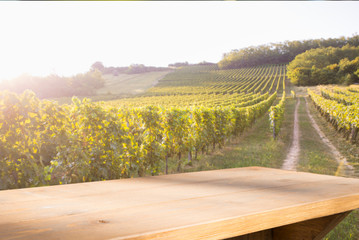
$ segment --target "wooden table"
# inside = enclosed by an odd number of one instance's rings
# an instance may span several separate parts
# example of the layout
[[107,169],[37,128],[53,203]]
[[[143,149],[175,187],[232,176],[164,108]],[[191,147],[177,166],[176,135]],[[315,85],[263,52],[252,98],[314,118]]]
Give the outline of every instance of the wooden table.
[[320,239],[349,213],[353,209],[359,208],[359,179],[353,179],[256,167],[240,168],[149,177],[34,188],[0,191],[0,239],[206,239],[221,239],[237,237],[233,239]]

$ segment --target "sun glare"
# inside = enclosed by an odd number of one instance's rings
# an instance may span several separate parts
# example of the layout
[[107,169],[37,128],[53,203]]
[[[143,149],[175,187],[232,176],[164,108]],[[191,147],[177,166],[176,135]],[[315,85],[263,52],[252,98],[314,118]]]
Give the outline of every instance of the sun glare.
[[[0,3],[0,22],[5,24],[0,25],[1,36],[0,43],[0,80],[13,78],[24,73],[39,76],[55,74],[68,76],[87,71],[94,62],[101,61],[107,66],[128,66],[132,64],[144,64],[148,66],[163,66],[176,62],[184,62],[197,63],[202,61],[219,62],[223,54],[232,50],[262,44],[287,40],[302,40],[311,38],[349,36],[359,31],[356,25],[351,24],[359,21],[357,14],[351,14],[359,5],[351,2],[339,3],[281,3],[277,2],[265,3],[247,2],[243,3],[233,2],[172,2],[143,2],[139,3],[129,2],[84,3],[78,4],[74,2],[63,3],[51,2],[51,4],[34,2],[11,5]],[[305,19],[299,12],[306,11]],[[325,4],[325,12],[320,8]],[[334,10],[337,17],[332,18]],[[321,16],[319,22],[317,14]]]

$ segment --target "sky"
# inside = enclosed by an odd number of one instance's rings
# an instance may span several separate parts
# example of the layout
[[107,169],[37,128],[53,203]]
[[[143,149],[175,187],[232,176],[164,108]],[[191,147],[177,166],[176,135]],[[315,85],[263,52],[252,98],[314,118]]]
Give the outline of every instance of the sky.
[[348,37],[359,32],[359,2],[342,1],[276,2],[188,2],[160,2],[43,2],[0,2],[0,80],[13,78],[25,73],[36,76],[55,74],[62,76],[69,76],[88,71],[93,62],[100,61],[106,66],[128,66],[132,64],[144,64],[148,66],[166,66],[171,63],[187,61],[191,63],[197,63],[202,61],[215,62],[220,61],[224,53],[236,49],[268,43],[283,42],[287,40],[299,40],[345,36]]

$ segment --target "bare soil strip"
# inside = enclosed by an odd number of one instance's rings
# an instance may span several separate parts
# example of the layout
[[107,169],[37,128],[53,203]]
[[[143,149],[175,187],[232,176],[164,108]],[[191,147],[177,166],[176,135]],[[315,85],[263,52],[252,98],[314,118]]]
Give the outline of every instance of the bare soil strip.
[[309,111],[307,99],[305,97],[306,105],[306,111],[310,119],[311,123],[313,127],[317,132],[321,139],[329,148],[335,159],[339,164],[338,169],[336,173],[336,175],[347,175],[355,169],[349,164],[348,164],[347,160],[336,148],[325,135],[320,129],[319,127],[312,116]]
[[299,139],[300,136],[298,118],[298,108],[300,103],[300,99],[298,98],[294,114],[294,120],[293,139],[292,143],[288,154],[283,164],[282,169],[295,171],[296,169],[298,159],[300,150]]

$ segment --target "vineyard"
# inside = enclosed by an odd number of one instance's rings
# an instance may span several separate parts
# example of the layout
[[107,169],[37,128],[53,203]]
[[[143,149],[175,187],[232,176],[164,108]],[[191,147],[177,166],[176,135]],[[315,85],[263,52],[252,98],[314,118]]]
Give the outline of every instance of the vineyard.
[[313,101],[316,107],[325,118],[329,122],[334,126],[336,130],[343,133],[345,137],[353,143],[358,143],[359,116],[359,93],[358,88],[350,87],[320,87],[320,94],[318,94],[313,91],[308,89],[308,93],[310,97]]
[[283,83],[285,79],[286,65],[281,65],[275,66],[271,65],[258,67],[226,70],[220,70],[214,65],[208,66],[190,66],[170,74],[160,81],[158,85],[148,90],[143,96],[110,102],[113,106],[126,107],[135,107],[152,105],[166,107],[194,107],[198,106],[215,107],[220,106],[245,107],[263,101],[276,91],[281,92],[283,88]]
[[277,135],[284,110],[286,69],[286,65],[269,65],[258,67],[224,70],[219,70],[215,65],[185,67],[167,75],[154,87],[141,96],[102,103],[93,103],[86,99],[82,101],[74,97],[72,105],[60,105],[55,102],[38,99],[33,93],[28,91],[18,95],[8,92],[0,92],[0,189],[4,189],[111,179],[167,173],[167,162],[169,158],[177,158],[178,172],[186,164],[197,159],[198,154],[202,154],[219,147],[223,147],[226,142],[238,136],[249,127],[260,117],[266,113],[277,98],[277,93],[282,94],[282,100],[270,110],[270,120]]

